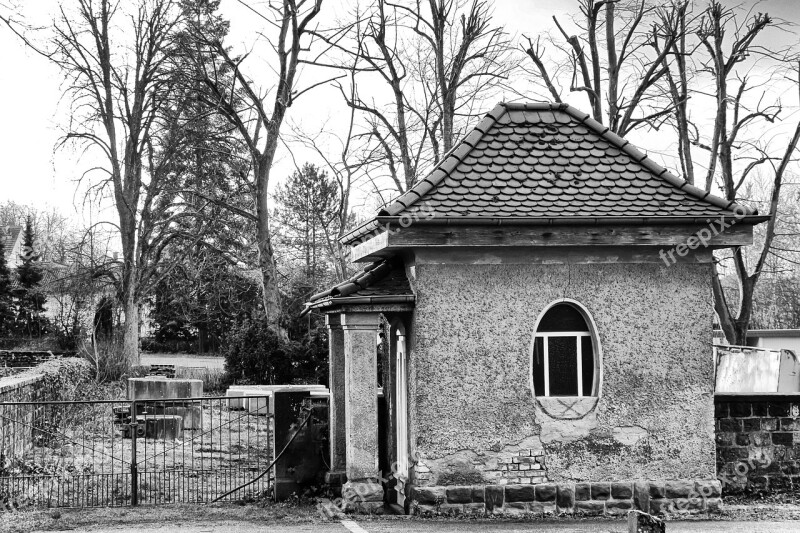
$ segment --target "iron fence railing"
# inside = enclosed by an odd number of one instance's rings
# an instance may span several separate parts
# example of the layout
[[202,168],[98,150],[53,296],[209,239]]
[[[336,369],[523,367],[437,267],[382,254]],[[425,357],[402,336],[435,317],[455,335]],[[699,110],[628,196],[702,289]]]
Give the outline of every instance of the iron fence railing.
[[[172,503],[209,502],[259,476],[269,465],[274,454],[273,417],[266,408],[268,397],[213,397],[124,401],[0,402],[0,502],[12,507],[90,507]],[[269,490],[272,477],[267,475],[225,499],[240,499],[255,496]],[[243,398],[255,409],[241,409]]]

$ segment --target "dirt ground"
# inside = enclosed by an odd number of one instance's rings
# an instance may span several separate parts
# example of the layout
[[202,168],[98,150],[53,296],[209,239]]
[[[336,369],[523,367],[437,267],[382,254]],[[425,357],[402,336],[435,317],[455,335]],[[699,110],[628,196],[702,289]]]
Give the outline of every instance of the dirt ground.
[[[483,519],[421,519],[410,517],[355,517],[332,521],[322,517],[314,504],[301,505],[286,503],[252,503],[245,505],[178,505],[123,508],[0,513],[0,531],[11,533],[29,533],[35,531],[110,531],[118,533],[169,532],[176,531],[194,533],[248,533],[255,532],[296,533],[312,531],[322,533],[398,533],[402,532],[465,533],[492,531],[507,533],[537,532],[572,533],[596,532],[605,533],[623,533],[628,530],[623,519],[535,519],[527,520]],[[725,508],[721,514],[712,518],[700,517],[690,520],[668,520],[667,529],[668,533],[786,533],[800,531],[800,505],[733,505]]]

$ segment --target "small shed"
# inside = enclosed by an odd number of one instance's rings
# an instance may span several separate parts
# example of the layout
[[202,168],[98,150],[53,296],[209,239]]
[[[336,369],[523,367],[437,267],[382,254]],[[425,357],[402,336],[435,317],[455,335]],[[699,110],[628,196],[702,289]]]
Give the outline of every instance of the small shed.
[[[612,514],[637,509],[655,513],[682,506],[686,510],[712,510],[719,504],[720,486],[715,473],[712,250],[752,243],[752,226],[766,219],[747,207],[713,196],[677,178],[589,116],[563,103],[500,104],[494,108],[425,178],[344,239],[354,260],[367,266],[349,281],[313,297],[307,306],[325,313],[330,334],[331,478],[346,480],[342,492],[348,510],[371,511],[396,503],[409,512],[571,513]],[[378,411],[376,337],[386,323],[390,352],[383,362],[385,410]]]

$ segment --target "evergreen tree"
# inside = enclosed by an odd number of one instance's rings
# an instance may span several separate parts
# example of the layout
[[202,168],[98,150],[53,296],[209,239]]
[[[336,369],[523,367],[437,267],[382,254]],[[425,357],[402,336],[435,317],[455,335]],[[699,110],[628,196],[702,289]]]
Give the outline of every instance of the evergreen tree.
[[4,244],[0,238],[0,336],[8,335],[14,330],[14,309],[11,288],[11,273],[6,260]]
[[18,322],[24,333],[30,337],[42,335],[42,328],[41,313],[44,309],[45,298],[41,291],[39,286],[43,276],[38,262],[40,256],[34,250],[35,235],[32,226],[32,219],[28,216],[23,236],[22,252],[20,256],[22,264],[17,267],[20,288],[17,292]]

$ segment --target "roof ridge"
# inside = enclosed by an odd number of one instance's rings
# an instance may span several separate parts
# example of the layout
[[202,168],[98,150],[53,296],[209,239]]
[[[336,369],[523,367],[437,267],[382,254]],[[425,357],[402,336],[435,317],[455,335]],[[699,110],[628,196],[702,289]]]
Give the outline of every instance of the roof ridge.
[[744,215],[758,215],[758,210],[712,194],[708,191],[703,190],[676,176],[640,150],[627,140],[614,133],[611,129],[593,118],[588,114],[584,113],[568,104],[562,104],[561,110],[565,112],[596,133],[602,138],[625,153],[657,177],[663,179],[671,185],[702,201],[707,202],[722,209],[735,211],[737,207],[744,210]]

